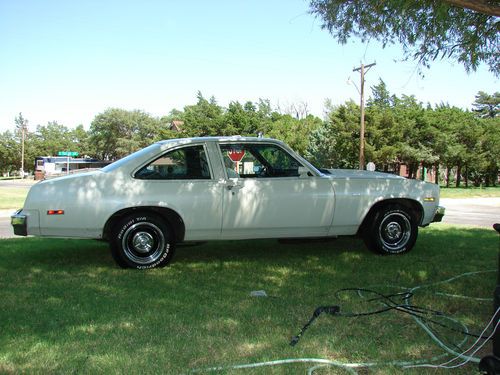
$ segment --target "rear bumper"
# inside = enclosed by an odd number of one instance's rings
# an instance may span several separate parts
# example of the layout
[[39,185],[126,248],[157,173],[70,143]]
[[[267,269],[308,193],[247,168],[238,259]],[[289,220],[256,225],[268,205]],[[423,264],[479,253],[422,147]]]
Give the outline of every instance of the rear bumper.
[[432,220],[432,222],[441,222],[443,217],[444,217],[445,213],[445,208],[441,206],[438,206],[436,209],[434,216]]
[[27,236],[27,215],[21,214],[22,210],[23,209],[19,210],[11,216],[11,224],[13,228],[15,236],[16,235],[23,236]]

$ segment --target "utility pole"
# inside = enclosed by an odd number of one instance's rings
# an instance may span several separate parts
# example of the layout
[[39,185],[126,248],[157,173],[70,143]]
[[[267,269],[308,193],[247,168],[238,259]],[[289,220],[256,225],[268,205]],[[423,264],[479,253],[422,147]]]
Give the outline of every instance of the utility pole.
[[16,123],[18,128],[21,132],[21,149],[22,147],[21,154],[21,178],[24,178],[24,157],[25,143],[26,133],[28,129],[27,125],[29,121],[25,120],[20,112],[19,115],[15,120]]
[[353,73],[359,71],[361,76],[360,95],[361,120],[360,121],[360,138],[359,161],[359,169],[364,171],[365,165],[365,154],[364,156],[365,142],[364,140],[365,136],[365,130],[364,117],[365,113],[364,108],[364,87],[365,79],[364,77],[370,68],[376,65],[375,61],[374,63],[367,65],[361,64],[361,66],[353,69]]

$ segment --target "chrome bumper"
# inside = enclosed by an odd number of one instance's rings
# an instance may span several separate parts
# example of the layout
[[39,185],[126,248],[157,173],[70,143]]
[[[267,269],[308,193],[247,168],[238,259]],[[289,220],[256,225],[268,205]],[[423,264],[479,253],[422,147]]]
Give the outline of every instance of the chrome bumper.
[[27,216],[21,213],[23,209],[21,209],[14,213],[11,217],[11,224],[13,228],[15,236],[16,235],[23,236],[27,236]]
[[441,206],[438,206],[436,209],[432,222],[441,222],[443,217],[445,214],[445,208]]

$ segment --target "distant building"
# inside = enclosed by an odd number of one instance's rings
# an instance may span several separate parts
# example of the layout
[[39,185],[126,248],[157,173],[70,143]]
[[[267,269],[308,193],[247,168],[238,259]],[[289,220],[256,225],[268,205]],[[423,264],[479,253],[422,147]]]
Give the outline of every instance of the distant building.
[[110,161],[102,161],[97,159],[87,158],[77,158],[62,156],[47,156],[43,157],[35,157],[35,179],[39,180],[53,177],[98,169],[103,167],[111,163]]
[[170,130],[178,132],[181,132],[182,130],[183,124],[184,126],[184,121],[180,120],[173,120],[170,124]]

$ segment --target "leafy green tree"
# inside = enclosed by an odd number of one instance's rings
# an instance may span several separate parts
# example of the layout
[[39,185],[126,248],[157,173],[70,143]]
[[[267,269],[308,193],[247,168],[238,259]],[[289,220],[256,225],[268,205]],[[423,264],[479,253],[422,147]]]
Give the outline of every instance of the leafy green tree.
[[71,132],[67,127],[54,121],[55,122],[50,122],[45,126],[38,125],[33,138],[34,148],[38,156],[52,156],[57,155],[59,151],[77,151],[74,146],[75,146],[72,139]]
[[323,168],[356,168],[358,163],[360,110],[358,105],[352,101],[349,101],[344,104],[339,106],[333,106],[327,101],[326,105],[328,113],[327,118],[319,127],[311,132],[309,144],[307,148],[306,155],[316,166]]
[[92,152],[97,158],[104,160],[113,160],[121,158],[133,152],[150,144],[156,140],[160,131],[161,124],[159,119],[155,118],[144,112],[139,110],[129,111],[115,108],[111,108],[96,116],[91,124],[89,134],[89,142],[93,149]]
[[307,149],[309,145],[309,137],[315,130],[321,126],[322,120],[312,115],[308,115],[307,117],[300,119],[295,118],[288,114],[276,116],[271,125],[271,127],[266,134],[266,136],[280,140],[284,142],[297,152],[302,155],[306,154]]
[[479,160],[480,153],[478,149],[478,142],[481,135],[481,129],[478,125],[477,121],[472,114],[456,107],[452,107],[448,105],[441,105],[432,110],[427,110],[427,119],[435,135],[433,147],[433,153],[437,156],[439,163],[446,167],[446,185],[449,186],[451,181],[450,173],[454,170],[457,176],[455,182],[458,187],[460,184],[462,175],[464,176],[466,185],[468,184],[470,168],[473,168],[480,163]]
[[488,186],[492,185],[495,186],[498,179],[500,164],[500,118],[498,117],[491,119],[481,120],[480,124],[483,129],[482,135],[479,141],[481,148],[481,159],[482,165],[478,166],[478,170],[481,174],[480,182]]
[[426,110],[421,103],[416,100],[414,96],[401,95],[403,96],[396,99],[393,109],[397,120],[398,126],[401,127],[402,135],[399,146],[399,161],[407,165],[409,169],[409,178],[415,178],[420,165],[428,167],[432,166],[438,159],[432,151],[433,137],[433,133],[425,116]]
[[197,97],[198,101],[195,105],[187,106],[184,109],[184,117],[183,115],[185,133],[189,136],[215,136],[230,135],[234,134],[235,128],[231,126],[225,127],[223,119],[223,108],[218,105],[214,97],[212,97],[208,100],[204,98],[200,91],[198,93]]
[[388,107],[386,103],[378,103],[374,101],[367,108],[365,118],[365,122],[367,126],[365,152],[369,161],[374,162],[379,170],[399,172],[399,165],[400,145],[403,138],[403,129],[399,126],[392,107]]
[[13,133],[9,131],[4,131],[6,132],[0,133],[0,172],[9,174],[15,171],[19,170],[21,164],[19,143],[17,142],[15,137]]
[[488,94],[483,91],[479,91],[475,98],[475,102],[471,105],[473,105],[473,111],[481,118],[494,118],[500,115],[500,92],[496,92],[492,95]]
[[72,145],[71,147],[83,157],[86,156],[91,156],[92,152],[92,148],[90,147],[89,140],[89,134],[84,128],[81,124],[74,129],[70,131],[70,136]]
[[251,102],[247,102],[244,106],[239,103],[232,101],[229,105],[223,116],[223,123],[225,128],[231,131],[235,134],[253,136],[257,134],[258,130],[261,126],[255,105]]
[[384,1],[374,0],[310,0],[310,12],[322,20],[322,28],[327,29],[340,43],[345,44],[351,36],[359,37],[362,41],[379,40],[384,47],[389,44],[400,43],[403,48],[405,59],[414,59],[427,68],[437,57],[455,60],[464,65],[466,71],[475,71],[480,63],[485,62],[496,76],[500,75],[500,61],[497,54],[500,49],[498,16],[500,16],[500,6],[497,2],[482,0],[473,1],[461,0],[424,0],[420,1],[408,0],[388,0]]
[[375,106],[379,108],[386,109],[391,107],[394,103],[395,96],[390,94],[386,84],[382,79],[379,79],[379,83],[371,87],[372,95],[367,101],[367,107],[373,107]]

